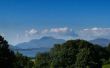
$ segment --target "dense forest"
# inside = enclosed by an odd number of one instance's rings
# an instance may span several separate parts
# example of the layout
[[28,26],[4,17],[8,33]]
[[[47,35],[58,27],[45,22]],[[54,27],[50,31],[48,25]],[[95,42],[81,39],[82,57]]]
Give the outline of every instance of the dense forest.
[[93,44],[85,40],[79,40],[81,39],[73,40],[69,40],[62,44],[55,44],[53,48],[51,48],[49,52],[42,53],[38,53],[34,59],[26,56],[24,56],[18,52],[15,53],[15,52],[10,49],[9,50],[9,45],[7,41],[1,36],[0,37],[0,68],[102,68],[103,65],[108,64],[110,63],[110,44],[106,47],[102,47],[98,45]]

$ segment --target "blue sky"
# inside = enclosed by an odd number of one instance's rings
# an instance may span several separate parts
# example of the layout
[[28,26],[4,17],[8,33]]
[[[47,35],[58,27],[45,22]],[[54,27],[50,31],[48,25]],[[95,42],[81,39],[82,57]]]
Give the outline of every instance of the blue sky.
[[[23,41],[32,39],[32,37],[31,38],[27,38],[19,39],[16,40],[16,37],[19,37],[19,35],[23,35],[21,37],[27,32],[29,33],[29,31],[32,32],[36,33],[38,32],[40,34],[39,31],[42,31],[46,29],[53,29],[57,28],[58,29],[64,28],[70,32],[71,28],[74,32],[79,33],[80,33],[81,30],[86,29],[91,30],[94,28],[96,28],[100,30],[102,29],[105,30],[109,30],[110,24],[110,1],[108,0],[0,0],[0,33],[4,35],[7,40],[8,40],[10,44],[16,44]],[[48,34],[41,34],[41,36],[46,35],[51,35],[51,33],[46,33]],[[35,36],[35,34],[33,37],[36,38],[39,36],[39,35]],[[74,34],[76,37],[75,33]],[[66,37],[65,35],[64,37]]]

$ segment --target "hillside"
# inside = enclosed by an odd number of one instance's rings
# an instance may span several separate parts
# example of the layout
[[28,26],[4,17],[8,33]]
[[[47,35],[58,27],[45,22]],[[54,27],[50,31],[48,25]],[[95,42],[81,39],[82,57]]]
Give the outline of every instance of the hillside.
[[90,40],[91,43],[100,45],[104,47],[108,45],[110,43],[110,39],[100,38],[96,38],[98,39]]

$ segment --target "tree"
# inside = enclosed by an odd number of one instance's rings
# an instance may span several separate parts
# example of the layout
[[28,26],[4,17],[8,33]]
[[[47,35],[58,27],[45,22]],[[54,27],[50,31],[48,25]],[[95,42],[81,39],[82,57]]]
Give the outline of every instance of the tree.
[[9,49],[9,45],[7,41],[5,40],[4,39],[1,35],[0,37],[0,67],[5,68],[14,68],[15,57],[14,52]]
[[75,64],[77,68],[86,68],[88,66],[90,68],[101,68],[102,66],[101,58],[100,55],[101,57],[100,51],[101,50],[97,48],[98,46],[97,47],[94,45],[84,40],[80,40],[78,45],[79,47],[79,51],[76,57],[77,57],[76,64]]
[[52,59],[50,60],[52,60],[51,63],[51,67],[54,68],[58,68],[56,67],[61,68],[68,68],[66,67],[70,68],[68,67],[73,67],[76,60],[76,56],[77,52],[76,45],[73,45],[73,41],[66,41],[69,43],[65,43],[61,45],[59,44],[55,45],[54,48],[51,49],[50,54],[50,55]]
[[110,43],[106,48],[106,49],[110,54]]
[[57,44],[52,48],[51,49],[48,53],[41,53],[36,56],[36,59],[35,64],[36,68],[102,68],[102,63],[103,61],[101,60],[105,59],[104,60],[108,59],[107,53],[108,54],[109,54],[104,48],[97,45],[95,45],[87,41],[83,40],[69,40],[62,44]]
[[88,61],[88,56],[90,55],[90,51],[88,47],[88,49],[84,48],[85,49],[81,49],[77,55],[77,59],[75,64],[76,66],[76,68],[86,68]]
[[50,65],[50,58],[48,53],[41,53],[37,54],[37,57],[35,59],[35,64],[34,68],[50,68],[49,65],[50,67],[49,63]]
[[106,51],[108,52],[107,55],[103,55],[108,59],[104,60],[105,65],[106,64],[109,64],[110,62],[110,42],[106,48],[105,46]]
[[25,56],[24,56],[18,52],[17,51],[16,56],[15,68],[32,68],[34,63],[31,61],[31,59]]

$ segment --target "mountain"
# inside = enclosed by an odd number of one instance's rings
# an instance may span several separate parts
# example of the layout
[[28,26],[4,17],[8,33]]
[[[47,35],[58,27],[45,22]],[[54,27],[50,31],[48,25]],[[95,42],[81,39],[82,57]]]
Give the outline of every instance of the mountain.
[[18,44],[18,45],[15,46],[22,49],[38,48],[43,48],[41,47],[45,48],[49,48],[53,47],[53,45],[58,43],[62,43],[66,40],[60,39],[56,39],[52,37],[43,37],[40,39],[34,39],[28,42]]
[[12,50],[16,48],[17,47],[12,46],[14,45],[9,45],[9,49],[13,49]]
[[19,48],[14,50],[18,51],[24,55],[28,56],[33,57],[37,54],[35,53],[42,52],[50,51],[48,50],[54,46],[54,44],[60,44],[66,41],[62,39],[56,39],[52,37],[43,37],[39,39],[34,39],[28,42],[21,43],[15,46],[17,48]]
[[106,46],[110,43],[110,39],[100,38],[99,38],[89,41],[94,44],[97,44],[102,46]]
[[[65,42],[65,40],[61,39],[56,39],[52,37],[43,37],[39,39],[34,39],[28,42],[21,43],[15,46],[10,46],[11,49],[14,49],[15,53],[17,51],[21,53],[26,56],[33,57],[35,57],[36,54],[40,52],[45,52],[50,51],[48,50],[54,46],[54,44],[58,44],[59,43],[60,44]],[[96,44],[103,46],[103,47],[108,45],[110,43],[110,39],[98,38],[97,39],[91,40],[90,41],[91,43]]]
[[20,48],[17,47],[9,44],[9,49],[13,50],[18,49]]

